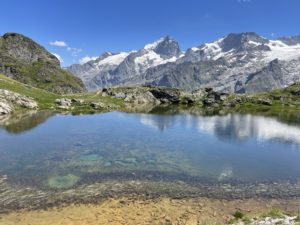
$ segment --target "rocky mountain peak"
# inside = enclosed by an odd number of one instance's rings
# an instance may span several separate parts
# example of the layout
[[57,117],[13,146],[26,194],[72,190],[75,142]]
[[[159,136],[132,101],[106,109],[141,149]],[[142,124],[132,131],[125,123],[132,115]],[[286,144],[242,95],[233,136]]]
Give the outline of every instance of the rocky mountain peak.
[[295,45],[300,44],[300,35],[296,36],[287,36],[279,38],[278,40],[282,41],[284,44],[291,46],[291,45]]
[[55,56],[51,54],[43,47],[35,42],[31,39],[21,34],[15,33],[7,33],[2,36],[3,41],[2,45],[5,45],[6,53],[10,56],[28,63],[32,63],[38,61],[47,61],[57,65],[58,66],[60,66],[60,62]]
[[7,33],[0,37],[0,73],[24,83],[37,87],[42,88],[45,90],[58,93],[72,93],[85,91],[85,87],[81,80],[60,67],[60,61],[43,47],[24,35],[15,33]]
[[145,46],[144,49],[150,51],[152,50],[153,51],[158,54],[164,58],[178,57],[181,53],[181,51],[178,42],[169,36],[166,36],[152,43]]
[[239,51],[251,50],[258,47],[259,46],[263,46],[268,43],[269,43],[269,40],[264,38],[253,32],[246,32],[244,33],[232,33],[228,34],[225,38],[224,37],[220,44],[222,51],[227,52],[232,50]]

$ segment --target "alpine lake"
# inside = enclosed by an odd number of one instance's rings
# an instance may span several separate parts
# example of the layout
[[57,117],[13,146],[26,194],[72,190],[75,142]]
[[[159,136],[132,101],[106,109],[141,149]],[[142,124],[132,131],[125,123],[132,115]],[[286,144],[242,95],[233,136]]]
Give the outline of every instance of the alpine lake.
[[203,197],[223,199],[242,199],[258,197],[271,198],[291,198],[300,196],[300,113],[284,113],[276,115],[226,114],[202,113],[190,111],[179,112],[172,109],[156,109],[146,113],[111,112],[86,115],[64,115],[47,111],[29,112],[8,118],[1,118],[0,139],[0,212],[22,209],[37,209],[71,203],[91,203],[111,197],[126,197],[153,198],[164,196],[178,199],[182,198]]

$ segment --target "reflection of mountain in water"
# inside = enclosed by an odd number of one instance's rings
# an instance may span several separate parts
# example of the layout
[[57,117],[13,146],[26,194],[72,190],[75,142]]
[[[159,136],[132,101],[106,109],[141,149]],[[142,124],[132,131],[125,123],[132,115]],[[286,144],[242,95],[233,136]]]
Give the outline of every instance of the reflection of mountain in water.
[[28,111],[24,113],[20,113],[8,116],[2,117],[0,117],[0,128],[3,128],[10,133],[20,133],[34,128],[40,124],[45,122],[48,118],[54,115],[54,112],[48,111]]
[[260,140],[271,140],[275,139],[284,142],[288,142],[295,143],[300,145],[300,127],[296,125],[287,124],[279,121],[279,120],[269,117],[235,114],[231,114],[224,116],[196,116],[190,115],[172,116],[162,115],[164,116],[156,115],[144,114],[140,116],[140,118],[142,124],[162,130],[162,131],[171,127],[177,123],[185,127],[194,127],[200,132],[215,135],[223,139],[231,139],[242,140],[252,138],[256,138]]
[[142,114],[140,115],[139,115],[141,123],[147,126],[149,126],[157,129],[163,131],[171,127],[176,123],[177,117],[174,115],[164,115],[146,114]]

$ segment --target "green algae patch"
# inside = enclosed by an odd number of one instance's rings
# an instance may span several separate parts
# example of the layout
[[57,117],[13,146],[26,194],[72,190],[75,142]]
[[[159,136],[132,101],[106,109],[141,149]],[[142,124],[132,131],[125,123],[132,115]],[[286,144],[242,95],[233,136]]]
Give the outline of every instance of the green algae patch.
[[84,161],[98,161],[102,159],[102,157],[96,154],[88,154],[90,155],[85,155],[80,157],[79,160]]
[[70,188],[76,184],[79,180],[79,177],[72,174],[67,174],[69,175],[62,176],[58,176],[52,177],[48,179],[48,185],[52,188],[59,189],[63,189]]

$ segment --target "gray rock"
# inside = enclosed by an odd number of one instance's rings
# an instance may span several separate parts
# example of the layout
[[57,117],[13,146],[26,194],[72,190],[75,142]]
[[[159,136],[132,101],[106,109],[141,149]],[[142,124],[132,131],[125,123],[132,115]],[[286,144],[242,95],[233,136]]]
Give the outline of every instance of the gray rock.
[[59,104],[59,108],[64,109],[66,109],[70,107],[72,103],[72,100],[67,98],[63,98],[59,99],[56,99],[55,102],[58,106]]
[[[33,99],[19,94],[11,91],[0,89],[0,102],[2,102],[2,108],[3,112],[6,111],[9,113],[13,111],[13,106],[16,106],[31,109],[37,109],[38,107],[38,106],[37,102],[33,100]],[[5,107],[8,110],[4,110]]]
[[106,108],[106,105],[100,102],[91,102],[90,105],[93,109],[102,109]]
[[258,104],[266,105],[271,106],[272,104],[272,100],[265,98],[259,98],[257,101]]
[[5,101],[0,99],[0,115],[10,114],[13,110],[11,106],[6,102]]

